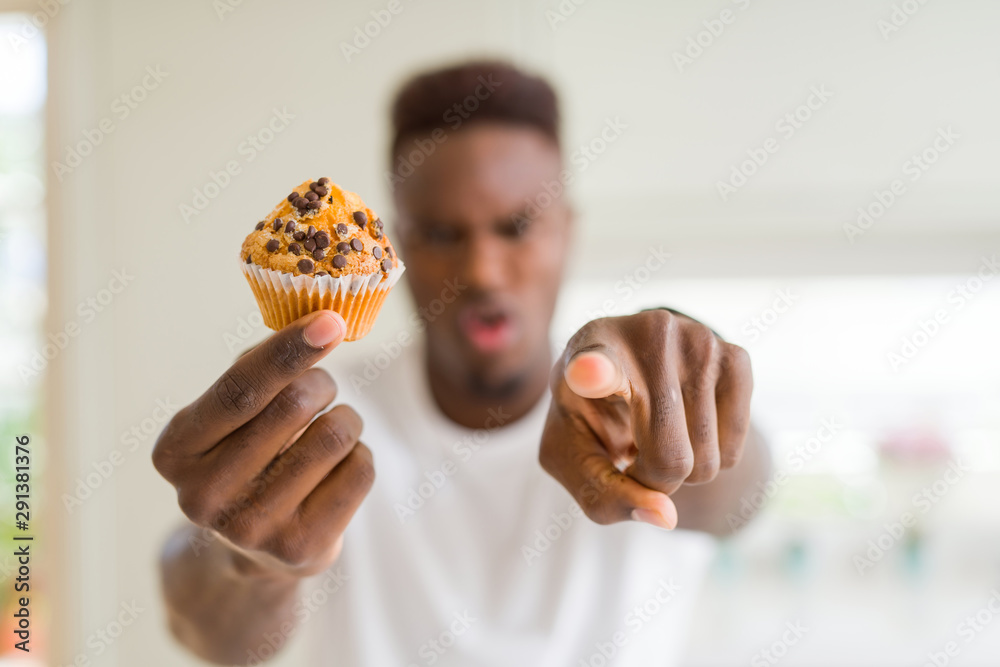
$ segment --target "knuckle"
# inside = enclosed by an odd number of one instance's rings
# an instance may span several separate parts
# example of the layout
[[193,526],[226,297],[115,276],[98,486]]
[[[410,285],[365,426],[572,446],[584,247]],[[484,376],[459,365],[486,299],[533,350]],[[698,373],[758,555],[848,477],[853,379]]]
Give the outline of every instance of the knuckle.
[[298,423],[306,421],[314,415],[308,394],[298,385],[294,383],[284,389],[271,401],[275,409],[279,414],[277,418]]
[[176,459],[172,451],[175,443],[178,439],[177,433],[179,424],[186,418],[188,408],[184,407],[171,418],[159,435],[151,451],[151,459],[155,470],[168,481],[172,481],[177,469]]
[[283,336],[274,341],[273,349],[269,358],[276,369],[282,374],[296,374],[309,366],[315,351],[308,348],[300,332],[297,336]]
[[301,567],[309,562],[311,554],[311,550],[306,535],[302,530],[284,532],[273,539],[267,544],[266,551],[281,562],[292,567]]
[[720,468],[720,458],[716,455],[711,455],[702,459],[693,464],[691,472],[687,476],[686,481],[692,483],[699,483],[712,481],[718,475]]
[[376,478],[376,473],[374,463],[370,451],[365,445],[359,443],[355,449],[357,459],[353,472],[357,486],[367,492],[373,485]]
[[683,480],[688,478],[694,468],[695,463],[693,453],[686,453],[686,454],[648,461],[645,466],[646,470],[656,478],[660,480],[670,482]]
[[259,544],[262,528],[262,523],[252,512],[237,512],[230,517],[225,528],[220,531],[236,546],[247,549],[255,549]]
[[342,458],[353,446],[355,441],[346,424],[341,420],[326,414],[315,422],[317,429],[317,438],[326,456],[332,458]]
[[177,499],[179,507],[184,515],[195,524],[201,526],[207,526],[211,524],[215,513],[215,509],[214,504],[209,501],[202,492],[185,488],[178,489]]
[[161,476],[169,481],[173,480],[174,467],[171,456],[169,455],[168,450],[161,437],[154,446],[151,453],[152,464],[154,468]]
[[751,361],[749,353],[743,348],[734,344],[726,343],[724,353],[728,367],[732,369],[749,373],[751,369]]
[[239,415],[254,408],[259,400],[259,391],[244,373],[234,369],[230,369],[219,379],[214,388],[215,397],[225,413],[234,416]]
[[720,457],[720,469],[727,470],[736,466],[740,461],[742,457],[742,448],[735,448],[731,451],[722,453]]

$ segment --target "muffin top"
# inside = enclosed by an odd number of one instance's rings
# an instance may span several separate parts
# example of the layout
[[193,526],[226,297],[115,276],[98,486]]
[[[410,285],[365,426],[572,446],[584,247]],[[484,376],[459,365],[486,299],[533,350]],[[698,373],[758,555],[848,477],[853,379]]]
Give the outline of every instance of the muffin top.
[[259,222],[242,244],[241,259],[247,263],[254,263],[263,268],[298,275],[322,276],[365,275],[388,272],[400,263],[394,249],[383,229],[383,223],[357,194],[342,189],[325,177],[314,181],[307,181],[297,187],[265,218]]

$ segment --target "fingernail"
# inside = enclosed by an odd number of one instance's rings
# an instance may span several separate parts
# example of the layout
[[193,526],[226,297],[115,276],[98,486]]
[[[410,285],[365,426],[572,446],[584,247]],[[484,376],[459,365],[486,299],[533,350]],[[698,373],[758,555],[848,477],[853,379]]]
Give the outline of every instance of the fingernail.
[[664,529],[671,530],[675,528],[675,524],[669,523],[665,517],[658,511],[639,508],[632,510],[631,516],[633,520],[650,524]]
[[307,325],[303,332],[303,336],[306,342],[311,346],[319,349],[323,348],[344,335],[345,331],[342,319],[331,312],[325,312],[317,317]]

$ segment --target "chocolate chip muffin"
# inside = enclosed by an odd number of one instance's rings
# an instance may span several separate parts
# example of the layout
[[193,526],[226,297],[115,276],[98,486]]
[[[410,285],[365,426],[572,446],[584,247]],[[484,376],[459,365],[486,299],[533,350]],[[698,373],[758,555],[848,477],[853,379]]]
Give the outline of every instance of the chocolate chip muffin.
[[308,181],[293,190],[244,240],[240,254],[244,273],[257,299],[266,325],[275,330],[314,310],[329,309],[340,313],[348,324],[347,341],[356,340],[369,332],[388,292],[405,269],[384,231],[382,222],[357,194],[341,189],[327,177],[314,181]]

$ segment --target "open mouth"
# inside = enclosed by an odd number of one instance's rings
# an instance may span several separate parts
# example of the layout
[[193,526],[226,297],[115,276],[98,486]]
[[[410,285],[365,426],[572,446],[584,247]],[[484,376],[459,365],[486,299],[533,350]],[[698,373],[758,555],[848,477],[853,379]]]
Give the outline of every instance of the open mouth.
[[503,308],[495,305],[469,305],[462,309],[458,318],[459,329],[472,346],[481,352],[487,353],[499,351],[507,347],[513,342],[514,334],[514,324],[512,316]]

